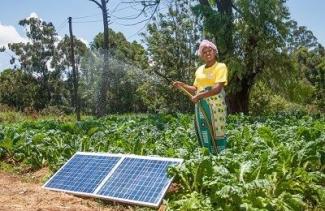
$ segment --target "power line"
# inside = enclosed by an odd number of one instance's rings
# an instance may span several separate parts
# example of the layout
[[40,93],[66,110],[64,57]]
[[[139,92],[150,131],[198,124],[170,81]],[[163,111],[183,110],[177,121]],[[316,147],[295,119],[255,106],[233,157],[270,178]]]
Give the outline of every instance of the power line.
[[61,27],[57,29],[57,33],[61,32],[67,25],[67,22],[65,22]]
[[133,16],[129,15],[131,16],[119,17],[112,14],[111,15],[112,17],[123,20],[133,20],[138,18],[143,14],[139,13],[138,15],[131,15]]
[[134,35],[138,35],[138,33],[142,31],[146,26],[147,28],[148,23],[149,25],[149,20],[147,23],[136,32],[133,34],[127,37],[127,39],[131,39],[129,38],[136,36]]
[[101,15],[101,13],[95,13],[97,14],[93,14],[84,16],[76,17],[72,17],[72,19],[81,19],[85,18],[94,17]]
[[67,19],[65,18],[63,22],[57,27],[56,31],[57,33],[61,32],[62,29],[64,29],[67,23]]
[[103,20],[101,19],[97,19],[97,20],[83,21],[74,21],[71,23],[87,23],[96,22],[100,22]]
[[66,24],[66,19],[64,19],[58,27],[58,28],[61,27],[65,22]]
[[117,12],[119,12],[123,10],[129,9],[131,7],[129,5],[118,9],[119,5],[114,9],[112,10],[111,14],[113,14]]
[[[126,38],[129,39],[134,36],[139,34],[139,32],[141,32],[144,28],[148,26],[148,25],[152,19],[154,15],[156,12],[160,12],[160,10],[165,9],[169,6],[164,6],[166,7],[160,8],[156,7],[154,10],[154,11],[151,16],[151,17],[148,18],[139,22],[134,24],[129,24],[132,25],[134,25],[147,21],[144,26],[139,29],[138,31],[131,35]],[[127,26],[128,26],[130,25],[120,24],[122,25]],[[121,23],[117,23],[119,24]]]
[[[144,22],[148,22],[144,25],[147,25],[153,18],[156,12],[158,12],[161,10],[157,7],[160,5],[157,5],[154,10],[150,16],[150,17],[147,18],[134,23],[122,24],[124,23],[117,23],[123,26],[133,26]],[[136,19],[141,15],[139,15],[134,19]],[[114,16],[115,18],[122,19],[120,18]]]

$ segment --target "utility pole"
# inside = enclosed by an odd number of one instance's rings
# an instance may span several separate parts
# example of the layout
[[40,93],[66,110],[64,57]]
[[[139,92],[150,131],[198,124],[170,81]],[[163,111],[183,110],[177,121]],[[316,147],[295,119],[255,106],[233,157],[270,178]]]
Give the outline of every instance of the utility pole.
[[78,76],[75,65],[74,47],[74,41],[72,29],[72,17],[70,17],[68,18],[69,22],[70,42],[70,59],[72,67],[73,83],[73,90],[75,105],[75,109],[77,117],[77,121],[80,121],[80,106],[78,94]]

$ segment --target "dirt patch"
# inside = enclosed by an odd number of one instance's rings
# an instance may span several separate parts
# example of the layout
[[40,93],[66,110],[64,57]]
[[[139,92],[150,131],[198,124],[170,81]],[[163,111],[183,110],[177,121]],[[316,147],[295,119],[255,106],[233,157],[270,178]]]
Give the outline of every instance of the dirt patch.
[[0,172],[0,210],[10,211],[13,210],[24,210],[22,211],[36,210],[41,211],[45,210],[54,211],[60,210],[69,211],[88,211],[98,210],[102,211],[113,210],[134,210],[134,207],[129,207],[117,205],[115,206],[106,205],[102,202],[98,203],[96,199],[88,198],[83,198],[59,192],[49,191],[42,188],[44,178],[48,173],[48,169],[43,169],[33,173],[28,173],[22,176],[4,172]]

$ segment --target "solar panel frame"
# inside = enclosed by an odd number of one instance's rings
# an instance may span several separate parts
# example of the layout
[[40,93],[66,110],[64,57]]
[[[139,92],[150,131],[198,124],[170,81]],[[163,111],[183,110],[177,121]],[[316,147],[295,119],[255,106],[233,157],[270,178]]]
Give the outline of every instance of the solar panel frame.
[[[156,208],[160,205],[174,177],[168,178],[167,185],[163,188],[161,192],[163,193],[159,199],[157,203],[151,203],[142,201],[132,200],[121,198],[110,196],[105,196],[98,193],[99,191],[111,177],[121,164],[124,160],[126,158],[143,159],[152,160],[167,161],[177,163],[174,165],[180,165],[183,161],[183,159],[175,158],[170,158],[154,156],[145,156],[126,154],[99,153],[89,152],[76,152],[50,179],[41,187],[50,190],[62,192],[69,193],[82,196],[91,197],[109,200],[130,204],[139,205],[143,205]],[[93,193],[88,193],[76,191],[71,191],[62,189],[45,187],[66,165],[77,155],[90,155],[110,157],[116,157],[120,158],[119,160],[115,165],[108,173],[100,183],[97,187]]]

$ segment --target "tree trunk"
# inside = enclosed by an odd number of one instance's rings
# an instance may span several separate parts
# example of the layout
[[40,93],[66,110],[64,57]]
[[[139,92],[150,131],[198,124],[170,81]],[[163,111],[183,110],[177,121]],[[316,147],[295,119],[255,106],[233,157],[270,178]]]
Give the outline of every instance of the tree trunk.
[[223,54],[232,54],[234,49],[233,34],[233,19],[232,4],[232,0],[218,0],[217,3],[218,11],[224,16],[226,20],[225,22],[225,26],[227,29],[225,32],[224,36],[224,40],[226,45]]
[[106,0],[101,0],[101,6],[103,18],[104,30],[104,62],[103,67],[102,76],[100,84],[100,88],[99,95],[97,101],[97,108],[96,115],[99,117],[104,116],[106,113],[107,98],[107,94],[109,86],[109,51],[108,30],[108,18],[106,4]]
[[227,95],[226,100],[228,108],[228,113],[239,113],[241,112],[245,114],[248,114],[249,108],[248,109],[249,103],[249,98],[250,86],[248,85],[248,81],[243,79],[241,80],[237,79],[237,80],[233,82],[236,83],[241,84],[241,90],[240,90],[229,95]]
[[[225,46],[221,46],[221,48],[219,48],[219,57],[223,58],[225,54],[230,54],[230,56],[233,52],[234,47],[233,36],[233,5],[232,0],[217,0],[216,3],[218,10],[219,13],[223,16],[224,16],[225,22],[223,23],[225,28],[227,28],[223,35],[222,33],[222,38],[225,42]],[[202,14],[206,17],[205,18],[209,19],[210,17],[214,12],[208,0],[199,0],[200,3],[203,8],[204,13]],[[215,41],[217,42],[216,44],[218,45],[218,40],[220,40],[220,34],[214,34]]]
[[49,73],[47,69],[44,64],[44,68],[42,73],[43,75],[43,89],[46,93],[46,98],[44,106],[47,107],[51,102],[51,92],[49,82]]

